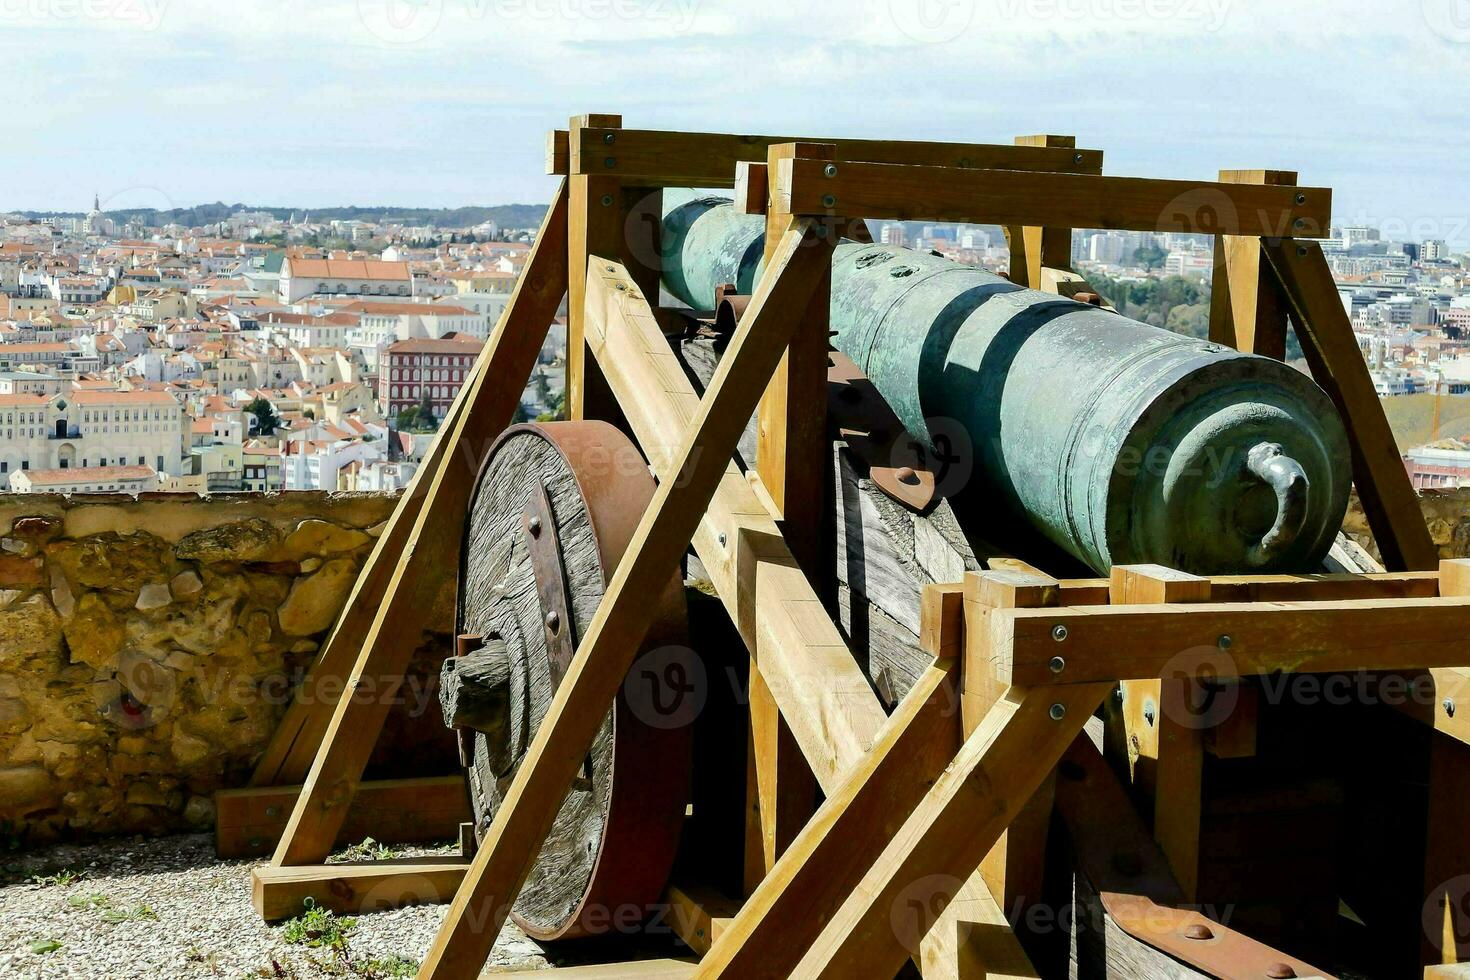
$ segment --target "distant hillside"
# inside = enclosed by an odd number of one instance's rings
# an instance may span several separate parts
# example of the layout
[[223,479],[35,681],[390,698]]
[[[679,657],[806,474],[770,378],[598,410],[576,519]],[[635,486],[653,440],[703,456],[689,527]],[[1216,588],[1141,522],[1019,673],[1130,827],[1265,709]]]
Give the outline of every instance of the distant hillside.
[[[447,209],[354,206],[319,208],[261,206],[217,202],[193,207],[164,210],[149,208],[110,210],[102,213],[120,224],[138,220],[150,228],[172,224],[194,227],[221,222],[237,211],[266,212],[283,221],[294,214],[298,217],[309,214],[314,223],[334,220],[391,221],[408,225],[460,228],[494,220],[502,228],[538,227],[547,207],[543,204],[515,204]],[[18,211],[14,213],[33,219],[60,217],[83,217],[85,212]]]
[[[1433,426],[1434,395],[1426,393],[1380,398],[1400,451],[1405,450],[1430,442]],[[1440,438],[1470,438],[1470,396],[1453,396],[1445,395],[1441,410]]]

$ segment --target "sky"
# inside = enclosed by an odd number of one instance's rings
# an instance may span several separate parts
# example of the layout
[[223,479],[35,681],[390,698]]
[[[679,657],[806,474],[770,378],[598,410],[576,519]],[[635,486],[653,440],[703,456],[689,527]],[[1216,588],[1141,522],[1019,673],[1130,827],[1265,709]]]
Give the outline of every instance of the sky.
[[1222,168],[1296,169],[1303,184],[1333,187],[1337,221],[1378,225],[1393,239],[1470,239],[1470,0],[522,0],[0,0],[0,55],[12,104],[7,145],[0,157],[0,209],[87,210],[95,190],[106,208],[184,206],[214,201],[307,208],[334,205],[451,206],[546,202],[555,185],[544,173],[544,133],[583,112],[621,113],[626,127],[855,137],[1004,142],[1021,133],[1061,133],[1105,152],[1106,173],[1210,179]]

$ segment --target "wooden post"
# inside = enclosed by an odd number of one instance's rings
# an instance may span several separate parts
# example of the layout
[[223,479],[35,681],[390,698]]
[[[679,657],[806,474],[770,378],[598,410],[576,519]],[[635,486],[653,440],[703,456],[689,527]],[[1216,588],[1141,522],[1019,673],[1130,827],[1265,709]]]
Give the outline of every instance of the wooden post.
[[[1188,702],[1195,680],[1186,676],[1124,682],[1124,728],[1129,746],[1136,746],[1137,758],[1130,760],[1134,774],[1150,767],[1154,819],[1153,830],[1187,901],[1195,901],[1199,877],[1199,846],[1204,745],[1202,731],[1185,723],[1190,711]],[[1110,586],[1112,604],[1146,604],[1208,602],[1211,597],[1211,581],[1158,565],[1114,566]]]
[[[1275,279],[1262,255],[1260,238],[1222,235],[1216,237],[1209,335],[1212,341],[1242,351],[1285,360],[1288,321],[1286,302]],[[1299,180],[1295,171],[1264,170],[1220,170],[1219,180],[1226,183],[1293,185]]]
[[1332,399],[1350,433],[1355,484],[1386,567],[1391,571],[1434,569],[1439,559],[1408,476],[1321,247],[1310,240],[1264,240],[1263,250],[1291,308],[1301,344],[1315,378]]
[[501,320],[491,336],[438,465],[381,603],[373,609],[373,619],[272,861],[274,867],[321,862],[327,856],[346,817],[355,790],[431,610],[439,581],[424,565],[457,554],[463,516],[478,463],[496,435],[511,421],[524,383],[530,373],[564,291],[568,194],[564,184],[545,218],[526,269]]
[[420,977],[452,980],[476,978],[547,834],[561,802],[623,680],[655,609],[638,598],[653,593],[687,548],[764,387],[774,371],[781,352],[800,323],[814,284],[830,265],[833,241],[811,222],[803,221],[788,232],[766,270],[721,362],[678,455],[677,478],[661,482],[605,592],[593,618],[433,944],[420,969]]
[[[623,189],[620,177],[595,174],[599,160],[582,160],[581,129],[616,129],[622,126],[622,116],[611,114],[587,114],[572,117],[569,124],[570,160],[570,200],[568,244],[568,316],[566,354],[565,414],[568,419],[616,419],[616,404],[593,359],[587,356],[585,337],[585,290],[588,256],[623,257],[626,243]],[[604,158],[616,159],[614,134],[614,143],[605,144]]]
[[[783,537],[820,597],[829,594],[822,571],[828,564],[822,560],[827,457],[825,429],[830,268],[815,283],[803,325],[793,336],[760,402],[756,470],[777,511]],[[751,893],[815,810],[816,782],[752,657],[749,678],[749,747],[745,887]],[[795,220],[790,213],[771,205],[766,208],[766,263]],[[776,144],[768,150],[766,195],[770,201],[769,181],[777,170],[776,160],[796,156],[797,144]],[[801,144],[802,154],[833,160],[834,146]]]
[[[1042,268],[1047,267],[1062,270],[1070,270],[1072,266],[1072,229],[1059,227],[1008,226],[1004,229],[1010,251],[1009,275],[1012,282],[1034,289],[1042,289]],[[1053,135],[1029,135],[1015,137],[1015,145],[1066,148],[1076,148],[1076,137]]]

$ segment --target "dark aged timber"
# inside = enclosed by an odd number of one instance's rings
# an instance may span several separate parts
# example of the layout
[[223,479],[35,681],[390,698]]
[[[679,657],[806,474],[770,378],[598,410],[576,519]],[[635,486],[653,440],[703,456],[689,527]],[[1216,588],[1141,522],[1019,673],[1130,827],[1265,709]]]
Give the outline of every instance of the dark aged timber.
[[[1279,362],[1160,330],[1094,307],[1016,285],[996,275],[903,247],[843,243],[834,254],[831,308],[832,342],[870,377],[912,435],[945,451],[973,453],[975,484],[967,492],[1013,512],[1071,554],[1101,572],[1120,564],[1158,563],[1195,573],[1312,570],[1328,552],[1345,511],[1350,480],[1346,434],[1328,398],[1310,379]],[[740,292],[751,292],[763,255],[763,223],[717,198],[685,198],[667,212],[663,238],[665,289],[694,308],[707,308],[717,286],[732,282]]]

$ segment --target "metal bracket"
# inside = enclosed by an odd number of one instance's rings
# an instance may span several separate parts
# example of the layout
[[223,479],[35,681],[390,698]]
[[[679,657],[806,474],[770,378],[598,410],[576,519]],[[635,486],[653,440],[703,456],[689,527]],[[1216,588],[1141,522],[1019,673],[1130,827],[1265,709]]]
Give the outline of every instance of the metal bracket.
[[901,504],[922,514],[933,508],[940,498],[936,475],[925,463],[926,453],[915,452],[907,444],[911,437],[873,384],[852,360],[839,352],[829,352],[828,390],[828,418],[838,437],[844,440],[851,451],[868,466],[870,479],[883,493]]

